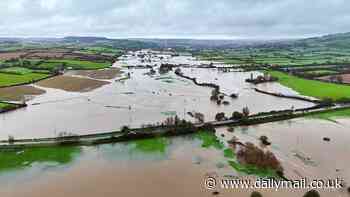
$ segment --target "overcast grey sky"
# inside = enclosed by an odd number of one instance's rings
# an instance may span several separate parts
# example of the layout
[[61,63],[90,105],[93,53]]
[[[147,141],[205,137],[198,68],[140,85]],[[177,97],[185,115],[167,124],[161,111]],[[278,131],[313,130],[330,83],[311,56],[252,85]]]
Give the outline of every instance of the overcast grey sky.
[[59,37],[71,35],[90,36],[104,36],[116,38],[121,37],[154,37],[225,38],[263,38],[304,37],[325,34],[350,31],[350,0],[345,0],[0,0],[0,37],[8,36]]

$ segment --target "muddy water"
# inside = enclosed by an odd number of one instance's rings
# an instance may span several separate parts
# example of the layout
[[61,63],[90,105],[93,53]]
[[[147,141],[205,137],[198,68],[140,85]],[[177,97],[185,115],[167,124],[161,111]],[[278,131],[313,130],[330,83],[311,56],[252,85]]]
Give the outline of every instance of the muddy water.
[[[111,145],[104,145],[96,147],[82,147],[77,151],[69,151],[65,153],[61,153],[61,157],[66,157],[71,159],[63,159],[64,163],[51,161],[47,162],[42,158],[30,166],[8,171],[0,171],[0,197],[20,197],[49,196],[58,197],[63,195],[68,197],[83,196],[87,197],[102,196],[113,196],[117,195],[130,196],[213,196],[212,191],[205,190],[204,179],[207,175],[215,176],[219,179],[225,176],[238,176],[241,180],[248,179],[254,180],[254,177],[249,177],[236,171],[228,165],[227,159],[223,154],[223,150],[212,147],[206,148],[201,147],[202,141],[192,135],[183,137],[167,138],[165,142],[165,148],[154,149],[140,148],[138,142],[122,143]],[[282,160],[287,176],[291,178],[301,178],[294,173],[294,169],[305,177],[331,178],[333,169],[337,166],[343,175],[349,174],[346,168],[347,159],[340,161],[335,158],[343,158],[344,154],[349,151],[343,146],[346,140],[338,138],[345,132],[344,126],[339,127],[327,122],[300,119],[291,123],[276,123],[242,129],[236,129],[235,133],[241,140],[256,141],[256,137],[262,134],[268,135],[273,144],[273,150]],[[280,196],[301,197],[307,190],[288,190],[284,189],[277,191],[270,189],[259,189],[263,196],[276,197]],[[309,166],[304,164],[291,156],[291,150],[302,148],[302,150],[318,163],[317,166]],[[250,195],[253,189],[217,189],[221,196],[230,196],[245,197]],[[319,139],[315,139],[315,132],[320,126],[329,129],[332,134],[325,132],[323,134],[331,137],[332,141],[327,145]],[[322,196],[348,196],[344,191],[321,191]],[[328,146],[327,151],[339,151],[334,154],[323,154],[316,150],[324,147]],[[305,135],[304,142],[297,145],[293,136]],[[217,133],[218,137],[223,133],[228,137],[230,136],[223,127]],[[75,157],[70,157],[64,154],[69,154]],[[339,142],[341,146],[334,146]]]
[[[4,173],[0,173],[0,196],[5,197],[9,196],[13,197],[18,196],[65,196],[69,197],[78,196],[113,196],[117,195],[132,196],[189,196],[208,196],[212,195],[202,187],[204,174],[214,172],[221,174],[234,174],[233,170],[226,164],[218,169],[217,163],[225,162],[222,151],[212,148],[205,149],[201,147],[201,142],[192,136],[176,138],[167,139],[165,150],[151,150],[145,151],[134,143],[109,145],[105,145],[98,147],[88,147],[82,148],[81,152],[68,164],[60,165],[53,163],[38,162],[35,166]],[[21,185],[20,190],[17,185]]]
[[[225,134],[224,140],[228,140],[234,136],[238,137],[243,142],[252,142],[258,145],[260,144],[258,138],[263,135],[268,137],[272,144],[268,149],[272,150],[282,163],[287,177],[291,179],[299,179],[305,177],[312,179],[319,179],[324,180],[340,178],[345,181],[346,187],[350,187],[350,170],[348,166],[350,159],[348,155],[350,151],[349,142],[350,144],[350,135],[349,131],[350,119],[343,119],[337,120],[338,123],[323,120],[307,119],[297,119],[295,120],[267,124],[251,127],[244,127],[236,128],[234,133],[228,133],[225,128],[218,129],[218,135]],[[346,192],[331,189],[332,193],[324,196],[349,196]],[[330,137],[330,142],[323,141],[323,137]]]
[[253,94],[254,93],[250,90],[257,87],[260,89],[271,92],[278,92],[287,95],[298,95],[298,93],[291,89],[281,85],[278,83],[266,83],[255,85],[245,82],[246,79],[250,78],[252,73],[254,78],[263,74],[257,71],[247,72],[225,72],[219,71],[215,68],[210,69],[202,68],[182,68],[181,70],[184,74],[188,76],[195,77],[201,82],[207,82],[214,83],[220,85],[221,91],[229,95],[233,93],[239,93],[243,98],[242,100],[249,96],[253,96],[260,95],[259,93]]
[[[231,99],[227,97],[224,99],[231,103],[230,108],[232,114],[232,108],[236,110],[241,111],[243,107],[248,106],[252,114],[253,113],[275,110],[289,109],[292,107],[299,108],[303,107],[312,106],[312,104],[304,102],[281,98],[273,97],[268,95],[264,95],[253,90],[257,86],[245,82],[245,79],[249,78],[251,73],[255,76],[262,74],[258,72],[225,72],[217,71],[217,69],[191,68],[183,68],[182,70],[185,75],[193,77],[196,77],[199,82],[205,82],[214,83],[219,85],[222,92],[230,96],[233,93],[239,94],[239,99]],[[260,89],[273,92],[277,92],[289,95],[297,95],[296,92],[277,83],[266,83],[258,86]]]
[[8,135],[12,135],[16,138],[49,137],[54,137],[60,132],[67,132],[79,134],[117,130],[124,125],[128,125],[132,127],[138,127],[143,124],[156,123],[176,114],[181,118],[193,120],[186,112],[195,111],[205,114],[205,120],[214,120],[216,112],[225,112],[229,114],[246,106],[254,113],[266,111],[286,109],[294,106],[295,108],[311,106],[309,103],[273,97],[257,93],[244,80],[250,73],[222,73],[214,70],[196,69],[192,74],[206,79],[214,77],[227,93],[236,92],[240,93],[240,98],[233,100],[227,96],[226,100],[232,103],[227,106],[219,106],[209,100],[211,89],[197,86],[187,80],[178,77],[173,73],[152,77],[143,74],[149,70],[141,69],[123,71],[131,73],[131,79],[124,81],[107,80],[112,83],[86,93],[72,92],[67,92],[63,90],[40,87],[45,90],[46,94],[38,96],[29,102],[27,108],[0,115],[0,139],[7,139]]

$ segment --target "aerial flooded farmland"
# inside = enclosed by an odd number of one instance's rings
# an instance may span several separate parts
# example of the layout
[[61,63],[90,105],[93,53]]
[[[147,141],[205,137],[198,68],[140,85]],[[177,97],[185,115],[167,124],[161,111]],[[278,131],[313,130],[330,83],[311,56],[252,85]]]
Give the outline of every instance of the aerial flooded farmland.
[[[175,116],[193,124],[220,121],[217,114],[223,113],[227,116],[246,107],[253,116],[270,112],[311,108],[316,105],[312,101],[295,99],[258,92],[256,88],[268,93],[272,92],[297,98],[310,98],[276,82],[255,84],[247,83],[246,79],[263,75],[263,71],[245,71],[236,66],[228,67],[219,62],[209,63],[190,56],[178,56],[164,55],[161,51],[140,50],[121,57],[113,63],[112,67],[94,71],[68,71],[61,75],[34,83],[10,88],[34,88],[40,90],[40,94],[24,92],[27,107],[0,114],[2,147],[17,145],[34,146],[33,148],[1,153],[0,178],[2,196],[33,196],[51,194],[58,187],[70,196],[80,195],[95,196],[101,193],[113,194],[115,184],[119,185],[119,192],[133,196],[140,195],[145,191],[151,195],[166,195],[171,188],[178,188],[169,196],[178,196],[190,194],[197,196],[211,196],[213,191],[207,189],[202,185],[206,177],[234,177],[254,181],[257,177],[274,176],[272,171],[248,167],[240,161],[234,147],[240,144],[251,143],[261,147],[260,136],[268,136],[270,146],[262,146],[263,150],[272,152],[276,156],[283,167],[283,177],[298,179],[305,177],[329,178],[349,180],[346,159],[335,163],[336,158],[346,158],[347,151],[346,125],[350,124],[347,120],[317,119],[313,116],[261,125],[231,127],[230,125],[217,127],[215,133],[197,133],[176,137],[158,137],[114,144],[104,144],[96,146],[65,146],[53,145],[62,142],[57,136],[68,137],[105,134],[126,127],[130,129],[143,128],[153,124],[158,125],[163,121]],[[287,188],[276,191],[260,189],[260,193],[272,196],[293,196]],[[220,87],[221,104],[211,98],[215,89],[200,84],[215,84]],[[319,192],[326,194],[335,192],[341,195],[347,193],[340,189],[327,189]],[[146,179],[139,183],[140,190],[132,189],[134,179]],[[229,190],[217,188],[216,192],[224,196],[232,195]],[[41,139],[54,139],[52,145],[40,145]],[[247,190],[241,188],[235,192],[237,196],[246,196]],[[328,155],[327,160],[321,150],[337,153]],[[301,195],[308,190],[304,188],[296,191]],[[161,174],[167,174],[169,177],[165,183]],[[332,142],[324,142],[323,137],[331,138]],[[174,65],[176,69],[163,69],[170,65]],[[194,114],[201,114],[202,119],[198,119]],[[21,190],[16,190],[17,184],[21,184]],[[186,181],[176,181],[186,176]],[[76,187],[68,187],[74,182]],[[8,135],[14,138],[11,143]],[[186,78],[195,78],[195,82]],[[6,90],[7,96],[12,91]],[[90,189],[82,191],[81,187]]]
[[79,197],[122,196],[133,197],[144,196],[197,197],[201,196],[270,197],[350,197],[350,156],[350,37],[349,2],[342,0],[332,1],[320,0],[316,2],[296,0],[262,1],[215,1],[179,0],[175,1],[143,0],[130,1],[112,0],[91,1],[25,0],[18,1],[2,0],[0,4],[0,123],[0,197]]
[[[190,81],[177,76],[172,72],[162,74],[148,75],[149,69],[143,68],[120,68],[124,74],[129,73],[131,79],[117,80],[123,76],[104,80],[93,80],[77,73],[73,74],[78,81],[73,81],[69,78],[44,80],[33,86],[47,92],[27,102],[29,106],[23,109],[1,115],[0,124],[7,132],[2,132],[0,137],[7,140],[8,134],[18,138],[55,137],[60,132],[79,134],[86,134],[109,131],[118,129],[125,125],[132,127],[136,127],[161,121],[170,116],[178,116],[190,121],[196,121],[186,112],[196,112],[203,113],[206,120],[215,121],[215,115],[219,112],[225,112],[229,114],[248,106],[252,113],[289,109],[293,107],[298,108],[311,107],[312,103],[297,101],[260,94],[254,91],[251,85],[243,81],[250,76],[250,72],[221,72],[216,69],[196,68],[183,68],[188,75],[196,77],[200,80],[217,83],[227,95],[234,93],[240,94],[238,99],[225,98],[230,105],[218,105],[210,100],[211,88],[197,86]],[[265,84],[261,89],[276,90],[290,94],[296,94],[295,92],[278,84]],[[64,75],[55,78],[72,76],[70,71]],[[83,82],[79,84],[82,79],[91,80]],[[71,86],[67,90],[64,86]],[[79,89],[73,87],[74,83]]]

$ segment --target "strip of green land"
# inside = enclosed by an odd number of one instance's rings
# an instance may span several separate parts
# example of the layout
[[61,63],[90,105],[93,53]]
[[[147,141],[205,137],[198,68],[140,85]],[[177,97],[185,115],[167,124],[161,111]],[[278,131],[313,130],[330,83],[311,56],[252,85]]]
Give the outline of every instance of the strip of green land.
[[71,67],[74,69],[90,69],[92,70],[97,69],[101,69],[110,67],[112,65],[111,62],[97,62],[78,60],[72,60],[62,59],[58,59],[56,60],[50,60],[47,62],[54,63],[64,63],[66,67]]
[[14,106],[14,105],[6,103],[0,103],[0,110],[4,110],[13,108]]
[[39,80],[45,78],[49,76],[49,74],[39,73],[28,73],[20,75],[16,74],[0,73],[0,86],[7,86],[19,84],[25,83],[29,83],[33,81]]
[[277,71],[269,71],[269,72],[272,76],[277,77],[279,78],[279,82],[283,85],[289,87],[303,95],[323,99],[329,98],[335,100],[346,99],[350,99],[350,86],[330,83],[313,80],[309,80],[300,78],[295,76],[289,75],[285,73]]

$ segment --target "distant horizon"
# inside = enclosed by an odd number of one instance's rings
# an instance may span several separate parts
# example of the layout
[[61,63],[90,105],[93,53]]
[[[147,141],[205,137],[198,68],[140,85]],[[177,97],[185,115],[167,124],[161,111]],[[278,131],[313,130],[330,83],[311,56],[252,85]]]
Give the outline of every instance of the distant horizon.
[[144,39],[148,39],[171,40],[178,40],[176,39],[185,40],[239,40],[245,41],[253,40],[262,41],[285,40],[293,40],[311,38],[316,37],[320,37],[330,35],[347,33],[349,32],[337,32],[339,33],[327,34],[317,34],[305,36],[299,36],[281,37],[275,36],[277,37],[270,36],[272,37],[245,37],[223,36],[113,36],[95,35],[91,34],[87,35],[77,35],[73,34],[71,35],[49,36],[0,36],[0,39],[62,39],[68,37],[79,37],[83,38],[90,37],[102,38],[111,39],[138,39],[136,40]]

